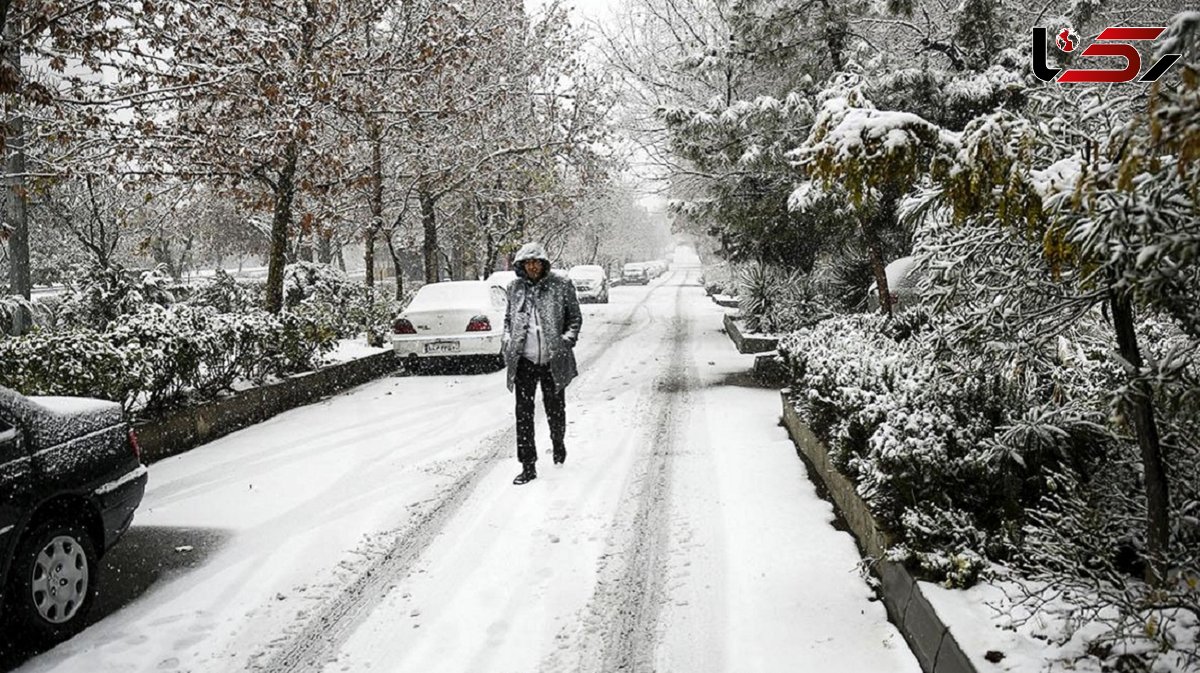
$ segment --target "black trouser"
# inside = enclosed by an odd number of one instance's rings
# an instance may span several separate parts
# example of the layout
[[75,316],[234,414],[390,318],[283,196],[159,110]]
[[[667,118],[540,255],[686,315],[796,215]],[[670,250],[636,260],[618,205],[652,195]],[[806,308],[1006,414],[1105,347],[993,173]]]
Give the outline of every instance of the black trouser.
[[549,365],[536,365],[523,357],[518,362],[515,381],[516,413],[517,457],[522,463],[533,462],[537,460],[534,423],[534,398],[537,386],[540,382],[554,450],[565,451],[564,440],[566,422],[565,403],[565,391],[557,390]]

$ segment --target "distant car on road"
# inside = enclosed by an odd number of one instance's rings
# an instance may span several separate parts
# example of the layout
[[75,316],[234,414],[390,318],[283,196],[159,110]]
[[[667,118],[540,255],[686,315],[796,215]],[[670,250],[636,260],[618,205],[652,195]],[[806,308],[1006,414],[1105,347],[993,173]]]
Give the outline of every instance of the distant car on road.
[[135,434],[125,422],[120,404],[88,398],[25,396],[0,386],[0,604],[3,608],[6,634],[15,632],[39,646],[60,642],[80,631],[97,594],[101,556],[125,534],[143,497],[148,473],[142,464]]
[[451,281],[426,284],[419,289],[408,306],[393,322],[393,350],[399,357],[411,364],[432,358],[474,359],[498,366],[502,363],[501,346],[507,300],[506,289],[486,281]]
[[622,284],[640,284],[644,285],[649,283],[650,277],[645,265],[641,263],[628,263],[624,265],[622,272]]
[[668,263],[664,260],[658,259],[659,260],[654,260],[644,263],[647,267],[652,278],[657,278],[667,271],[669,267]]
[[602,267],[597,265],[578,265],[570,268],[567,275],[575,286],[580,302],[591,301],[602,303],[609,303],[609,289],[607,276]]

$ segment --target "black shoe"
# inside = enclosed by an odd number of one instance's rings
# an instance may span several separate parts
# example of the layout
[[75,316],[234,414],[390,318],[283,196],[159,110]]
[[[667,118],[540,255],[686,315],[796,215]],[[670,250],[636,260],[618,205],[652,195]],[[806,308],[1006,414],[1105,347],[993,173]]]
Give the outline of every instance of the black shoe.
[[523,485],[537,478],[535,463],[531,462],[523,463],[523,471],[513,479],[513,485]]
[[560,449],[555,449],[553,453],[553,460],[554,464],[559,465],[565,463],[566,455],[566,451],[564,447]]

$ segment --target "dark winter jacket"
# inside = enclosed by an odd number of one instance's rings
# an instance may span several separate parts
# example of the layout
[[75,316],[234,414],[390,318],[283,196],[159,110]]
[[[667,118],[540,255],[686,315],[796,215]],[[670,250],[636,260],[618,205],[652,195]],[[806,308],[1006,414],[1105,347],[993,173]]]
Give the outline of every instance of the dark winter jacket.
[[[541,323],[545,347],[549,350],[548,364],[558,390],[564,390],[577,374],[577,365],[573,350],[581,328],[582,317],[574,284],[568,279],[551,272],[551,265],[542,247],[536,243],[529,243],[521,248],[514,259],[514,269],[518,277],[508,285],[508,308],[505,318],[505,331],[503,353],[507,369],[507,386],[510,391],[514,389],[517,365],[524,351],[529,318],[527,302],[532,301]],[[529,259],[542,259],[545,268],[541,278],[536,282],[527,278],[523,262]]]

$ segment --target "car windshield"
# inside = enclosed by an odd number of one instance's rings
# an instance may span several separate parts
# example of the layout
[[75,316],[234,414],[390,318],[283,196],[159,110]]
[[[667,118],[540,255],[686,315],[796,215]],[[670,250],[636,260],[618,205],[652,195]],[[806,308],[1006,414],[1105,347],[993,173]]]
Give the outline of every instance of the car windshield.
[[490,305],[490,283],[479,281],[454,281],[426,284],[418,290],[407,310],[426,310],[472,308],[482,308]]

